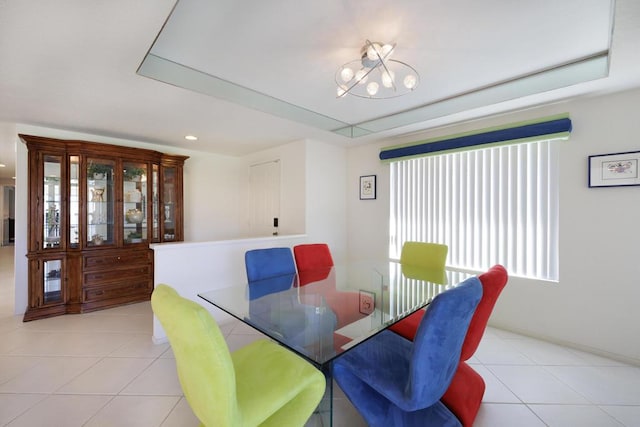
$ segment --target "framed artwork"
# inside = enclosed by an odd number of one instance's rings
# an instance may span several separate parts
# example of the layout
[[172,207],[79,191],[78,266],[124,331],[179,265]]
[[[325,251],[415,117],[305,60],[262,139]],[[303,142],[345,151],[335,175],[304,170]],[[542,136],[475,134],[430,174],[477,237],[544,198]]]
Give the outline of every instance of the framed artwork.
[[376,199],[376,175],[367,175],[365,176],[360,176],[359,195],[360,200],[371,200]]
[[629,152],[595,155],[589,156],[588,164],[589,168],[589,187],[633,186],[640,185],[640,176],[639,172],[640,160],[640,151]]
[[371,292],[363,290],[359,290],[359,313],[368,315],[373,313],[375,309],[375,294]]

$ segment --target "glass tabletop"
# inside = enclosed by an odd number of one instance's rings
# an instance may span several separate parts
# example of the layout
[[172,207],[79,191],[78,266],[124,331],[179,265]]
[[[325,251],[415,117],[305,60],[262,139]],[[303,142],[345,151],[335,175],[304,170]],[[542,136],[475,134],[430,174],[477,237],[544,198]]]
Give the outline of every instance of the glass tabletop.
[[265,334],[319,366],[323,367],[337,356],[403,318],[427,305],[436,295],[466,279],[471,274],[447,269],[436,271],[407,266],[392,261],[379,263],[355,263],[275,277],[200,293],[199,297]]

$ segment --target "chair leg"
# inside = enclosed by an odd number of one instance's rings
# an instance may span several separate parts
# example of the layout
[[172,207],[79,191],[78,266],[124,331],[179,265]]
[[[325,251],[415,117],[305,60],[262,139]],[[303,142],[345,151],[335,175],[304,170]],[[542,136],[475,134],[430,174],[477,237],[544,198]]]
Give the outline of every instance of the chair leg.
[[470,427],[472,426],[480,407],[486,386],[482,377],[472,368],[466,362],[460,362],[455,375],[450,385],[441,400],[460,421],[464,427]]

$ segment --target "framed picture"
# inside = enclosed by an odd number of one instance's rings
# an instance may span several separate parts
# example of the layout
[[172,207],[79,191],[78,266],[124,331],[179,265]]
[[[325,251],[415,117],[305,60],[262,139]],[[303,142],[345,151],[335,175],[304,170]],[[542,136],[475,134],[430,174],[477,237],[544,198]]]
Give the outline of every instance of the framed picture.
[[628,152],[598,155],[589,156],[589,187],[631,186],[640,185],[640,177],[639,173],[640,159],[640,151]]
[[360,200],[369,200],[376,199],[376,175],[367,175],[365,176],[360,176],[359,196]]
[[373,313],[375,309],[375,294],[369,291],[359,290],[359,313],[368,315]]

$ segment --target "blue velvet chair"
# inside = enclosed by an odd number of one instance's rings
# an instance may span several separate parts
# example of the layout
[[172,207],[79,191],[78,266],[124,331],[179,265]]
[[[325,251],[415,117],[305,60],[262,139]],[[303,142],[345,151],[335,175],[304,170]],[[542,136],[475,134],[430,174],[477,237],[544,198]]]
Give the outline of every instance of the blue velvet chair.
[[287,247],[278,247],[276,248],[270,248],[249,250],[245,254],[245,265],[248,281],[251,282],[265,279],[277,276],[287,275],[296,273],[296,268],[295,263],[291,249]]
[[283,291],[292,290],[297,283],[296,274],[287,274],[264,278],[259,280],[253,280],[248,282],[249,300],[255,300],[267,295],[283,292]]
[[482,296],[482,285],[477,277],[473,277],[437,296],[429,306],[419,326],[413,342],[393,332],[386,330],[352,349],[334,362],[334,377],[348,398],[371,427],[402,426],[461,426],[460,422],[440,400],[450,384],[459,363],[462,347],[470,321]]

